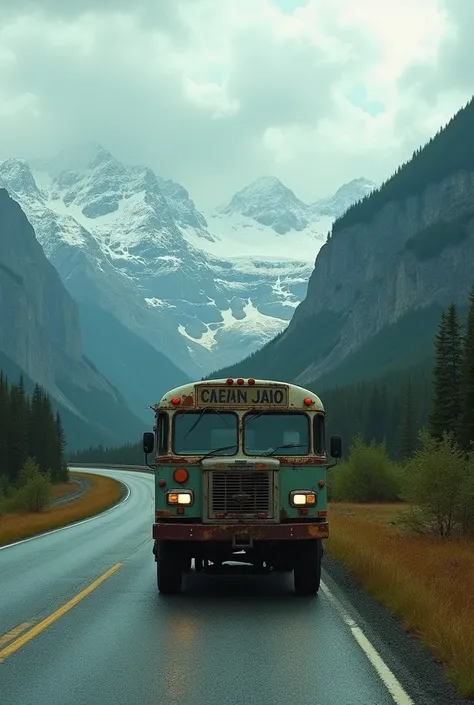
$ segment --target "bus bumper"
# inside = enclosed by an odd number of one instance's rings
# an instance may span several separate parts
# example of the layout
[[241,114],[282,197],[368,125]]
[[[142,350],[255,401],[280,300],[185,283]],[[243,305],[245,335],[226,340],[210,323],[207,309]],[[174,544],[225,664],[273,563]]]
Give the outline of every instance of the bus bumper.
[[317,539],[324,539],[329,537],[329,527],[327,522],[302,523],[262,524],[195,524],[171,522],[163,523],[153,523],[152,537],[157,540],[194,541],[228,541],[233,542],[237,538],[247,538],[253,541],[283,541]]

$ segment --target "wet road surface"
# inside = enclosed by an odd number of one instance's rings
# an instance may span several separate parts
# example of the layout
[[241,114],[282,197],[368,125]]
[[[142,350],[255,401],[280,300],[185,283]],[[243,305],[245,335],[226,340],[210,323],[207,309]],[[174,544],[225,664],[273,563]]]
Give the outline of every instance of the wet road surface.
[[213,577],[191,574],[185,578],[183,595],[162,597],[156,591],[156,572],[150,535],[153,512],[153,475],[105,469],[100,473],[120,478],[130,490],[124,502],[100,517],[0,550],[0,702],[5,705],[290,705],[449,705],[461,702],[445,683],[439,668],[404,634],[388,615],[371,603],[325,556],[324,586],[317,598],[297,598],[293,595],[292,576]]

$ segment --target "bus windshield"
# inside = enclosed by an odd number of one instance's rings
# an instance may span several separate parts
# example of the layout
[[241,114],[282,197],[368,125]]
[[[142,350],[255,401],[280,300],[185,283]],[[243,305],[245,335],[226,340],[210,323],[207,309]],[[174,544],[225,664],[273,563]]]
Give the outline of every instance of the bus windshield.
[[309,453],[309,417],[303,413],[256,412],[246,414],[243,419],[244,434],[243,432],[244,453],[248,455],[270,454],[281,449],[281,454],[286,456],[297,455],[305,455]]
[[210,409],[193,412],[179,412],[174,415],[173,428],[173,452],[178,455],[199,455],[208,453],[219,448],[223,448],[219,455],[236,455],[238,448],[238,416],[232,412],[216,412]]

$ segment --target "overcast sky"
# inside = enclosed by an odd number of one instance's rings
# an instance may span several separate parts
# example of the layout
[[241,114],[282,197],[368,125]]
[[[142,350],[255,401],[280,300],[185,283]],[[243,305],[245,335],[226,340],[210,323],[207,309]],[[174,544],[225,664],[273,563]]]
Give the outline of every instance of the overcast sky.
[[474,43],[470,32],[474,21],[474,0],[177,0],[0,0],[0,158],[51,156],[64,147],[84,141],[99,142],[121,160],[149,165],[159,174],[185,184],[198,205],[205,208],[225,201],[238,189],[260,175],[276,175],[306,201],[332,193],[341,184],[362,174],[379,183],[456,112],[474,93]]

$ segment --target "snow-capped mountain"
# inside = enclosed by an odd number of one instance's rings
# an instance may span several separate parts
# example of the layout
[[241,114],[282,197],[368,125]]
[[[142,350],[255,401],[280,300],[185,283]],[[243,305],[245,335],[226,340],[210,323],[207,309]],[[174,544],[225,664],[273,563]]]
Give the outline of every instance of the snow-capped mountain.
[[[11,159],[0,164],[0,181],[26,213],[47,256],[57,268],[67,288],[78,303],[104,310],[163,353],[193,379],[240,359],[270,340],[287,325],[295,308],[305,296],[315,257],[325,238],[338,208],[336,195],[331,214],[320,214],[313,205],[304,204],[276,178],[261,178],[235,195],[227,206],[205,215],[199,212],[184,186],[157,176],[148,167],[123,165],[99,145],[82,145],[51,160],[30,161]],[[367,181],[358,190],[352,181],[353,201],[365,195]],[[110,340],[111,354],[120,354]]]
[[312,218],[308,206],[298,199],[295,194],[275,177],[261,177],[235,194],[228,205],[217,210],[224,215],[232,215],[239,214],[251,218],[258,223],[269,226],[277,233],[283,235],[292,230],[301,231],[305,229]]
[[336,218],[340,216],[353,204],[371,193],[377,187],[373,182],[363,177],[360,177],[349,182],[340,187],[333,196],[319,200],[312,204],[311,208],[314,213],[331,217]]

